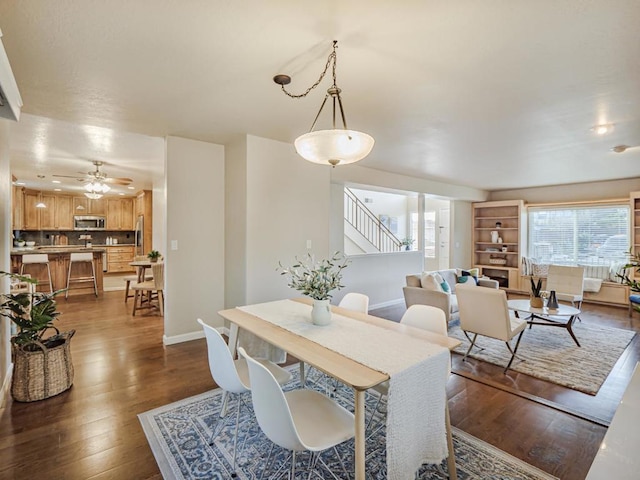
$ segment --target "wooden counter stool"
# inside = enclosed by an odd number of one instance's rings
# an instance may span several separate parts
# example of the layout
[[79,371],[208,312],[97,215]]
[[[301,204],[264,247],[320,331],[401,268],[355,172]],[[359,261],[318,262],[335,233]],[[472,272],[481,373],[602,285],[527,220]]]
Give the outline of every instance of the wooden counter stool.
[[[20,275],[24,275],[25,267],[29,265],[46,265],[47,272],[48,276],[48,281],[50,292],[53,293],[52,279],[49,261],[48,254],[23,254],[22,257],[22,263],[20,267]],[[39,285],[46,282],[39,280],[37,285]],[[37,278],[32,272],[31,274],[32,277]]]
[[[66,290],[65,295],[67,299],[71,282],[77,283],[88,282],[93,282],[95,296],[98,297],[98,291],[95,270],[95,266],[93,260],[93,253],[89,252],[84,253],[71,253],[70,257]],[[91,276],[86,275],[72,278],[71,276],[74,263],[76,264],[87,263],[91,264]]]

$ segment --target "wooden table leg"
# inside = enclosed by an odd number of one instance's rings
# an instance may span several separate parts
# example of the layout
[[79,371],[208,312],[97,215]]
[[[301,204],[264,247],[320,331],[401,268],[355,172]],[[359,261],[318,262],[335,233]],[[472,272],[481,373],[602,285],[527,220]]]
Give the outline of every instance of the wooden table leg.
[[365,398],[365,391],[354,390],[355,404],[355,480],[365,480]]
[[455,461],[455,455],[451,429],[449,409],[448,406],[448,401],[445,404],[445,413],[446,429],[448,449],[449,454],[447,459],[449,475],[449,480],[457,480],[457,471]]

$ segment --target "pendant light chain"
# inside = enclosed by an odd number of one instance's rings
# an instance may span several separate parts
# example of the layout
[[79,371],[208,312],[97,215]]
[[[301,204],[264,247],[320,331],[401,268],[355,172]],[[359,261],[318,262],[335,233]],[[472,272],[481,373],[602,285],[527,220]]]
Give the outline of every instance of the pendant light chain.
[[304,98],[314,89],[321,83],[328,70],[331,63],[333,62],[332,72],[333,78],[333,86],[336,86],[336,67],[337,57],[336,52],[337,44],[337,40],[333,40],[333,52],[329,54],[325,67],[318,80],[303,93],[301,94],[293,94],[287,91],[283,83],[281,86],[282,91],[287,95],[292,98]]

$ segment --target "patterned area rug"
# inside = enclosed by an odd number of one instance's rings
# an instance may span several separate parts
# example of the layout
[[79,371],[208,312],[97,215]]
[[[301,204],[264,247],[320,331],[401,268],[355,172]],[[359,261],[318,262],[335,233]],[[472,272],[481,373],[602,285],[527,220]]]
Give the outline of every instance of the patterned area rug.
[[[558,327],[537,325],[525,330],[517,354],[523,361],[515,359],[511,367],[515,371],[592,395],[597,393],[626,347],[635,336],[635,332],[631,331],[576,322],[573,326],[573,331],[582,347],[578,347],[566,329]],[[474,348],[468,356],[501,366],[506,366],[511,355],[503,342],[479,335],[476,344],[485,350]],[[462,340],[462,344],[454,351],[464,355],[470,344],[457,324],[449,329],[449,335]]]
[[[222,399],[222,391],[217,389],[140,414],[139,418],[164,479],[232,479],[233,432],[235,424],[235,399],[230,403],[226,417],[221,421],[219,415]],[[454,447],[459,480],[511,479],[532,480],[551,480],[556,478],[519,460],[474,437],[454,428]],[[274,446],[275,455],[267,463],[268,453],[273,444],[262,433],[252,412],[250,395],[247,395],[241,409],[238,445],[238,459],[237,478],[242,480],[272,479],[277,477],[281,468],[288,469],[290,460],[287,452]],[[366,478],[374,480],[386,480],[384,412],[377,412],[374,421],[377,425],[367,441]],[[445,460],[441,465],[424,465],[420,472],[419,479],[448,479],[447,468]],[[348,471],[352,471],[354,445],[352,440],[339,445],[338,450]],[[353,411],[353,395],[350,389],[340,385],[336,392],[336,399],[349,410]],[[327,451],[321,456],[339,478],[346,478],[333,451]],[[307,454],[297,454],[297,478],[308,478],[303,472],[309,460]],[[310,387],[323,391],[326,384],[322,375],[316,373],[316,381]],[[367,394],[367,412],[372,411],[377,399],[375,394]],[[291,369],[295,379],[285,386],[285,390],[297,388],[297,365]],[[212,446],[207,445],[213,429],[219,431]],[[328,472],[319,472],[325,478],[329,478]]]

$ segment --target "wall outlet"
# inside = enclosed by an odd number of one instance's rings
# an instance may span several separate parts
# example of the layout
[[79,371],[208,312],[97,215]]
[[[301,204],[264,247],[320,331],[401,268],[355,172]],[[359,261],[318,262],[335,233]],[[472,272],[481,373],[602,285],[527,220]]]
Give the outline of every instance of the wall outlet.
[[312,247],[312,242],[311,240],[307,240],[306,243],[306,247],[307,249],[311,249]]
[[171,250],[178,250],[178,241],[176,240],[171,240]]

